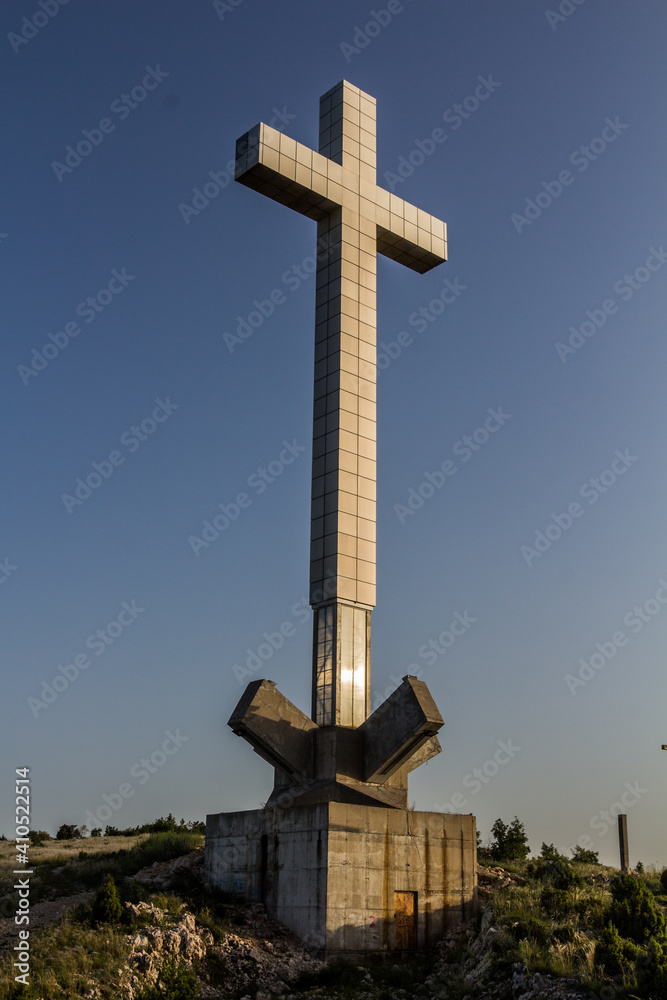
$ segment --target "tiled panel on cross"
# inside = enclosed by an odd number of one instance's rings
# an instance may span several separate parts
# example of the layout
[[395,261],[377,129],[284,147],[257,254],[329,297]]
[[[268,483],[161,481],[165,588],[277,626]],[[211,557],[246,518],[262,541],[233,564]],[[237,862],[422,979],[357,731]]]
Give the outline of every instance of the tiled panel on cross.
[[318,224],[318,246],[326,248],[318,265],[316,301],[316,365],[313,488],[313,543],[311,569],[311,597],[327,596],[371,606],[375,604],[375,472],[376,234],[372,211],[360,216],[361,165],[372,187],[375,179],[375,101],[345,81],[323,96],[320,103],[320,152],[343,165],[341,184],[329,180],[326,196],[342,207]]
[[316,309],[316,351],[313,450],[311,576],[311,603],[316,604],[336,598],[372,606],[375,602],[376,396],[375,366],[376,344],[374,290],[371,294],[373,305],[368,304],[366,284],[374,282],[375,255],[367,254],[374,271],[360,278],[360,232],[339,222],[343,209],[318,225],[318,243],[321,248],[317,274]]

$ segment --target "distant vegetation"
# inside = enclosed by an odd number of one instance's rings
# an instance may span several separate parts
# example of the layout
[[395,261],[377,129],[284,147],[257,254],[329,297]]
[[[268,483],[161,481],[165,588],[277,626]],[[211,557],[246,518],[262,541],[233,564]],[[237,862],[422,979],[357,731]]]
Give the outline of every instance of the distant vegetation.
[[140,826],[120,829],[107,825],[103,836],[123,836],[128,837],[146,833],[179,832],[187,832],[205,835],[205,823],[201,821],[194,821],[186,822],[182,817],[178,824],[170,812],[167,817],[161,817],[151,823],[144,824]]
[[[167,832],[190,832],[205,835],[205,821],[191,821],[187,822],[182,818],[178,822],[170,812],[167,817],[160,817],[152,822],[133,827],[120,829],[107,824],[103,835],[100,827],[90,830],[90,837],[113,836],[133,837],[141,834]],[[85,825],[78,826],[74,824],[64,823],[57,829],[55,840],[70,840],[85,837],[89,832]],[[52,839],[50,834],[46,831],[40,830],[31,830],[29,834],[31,846],[38,846]],[[7,836],[1,835],[0,841],[7,840]]]

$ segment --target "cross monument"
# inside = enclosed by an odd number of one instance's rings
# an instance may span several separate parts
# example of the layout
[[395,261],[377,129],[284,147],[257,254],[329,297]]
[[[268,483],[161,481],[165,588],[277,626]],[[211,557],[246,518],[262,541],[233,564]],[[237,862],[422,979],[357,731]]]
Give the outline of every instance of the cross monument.
[[315,335],[315,376],[311,524],[310,601],[314,611],[312,718],[317,727],[360,727],[368,720],[370,705],[370,615],[375,602],[376,517],[376,256],[379,252],[423,274],[446,260],[446,224],[376,185],[376,100],[344,80],[321,98],[319,153],[261,123],[237,140],[236,180],[318,221]]
[[[425,683],[408,675],[383,704],[370,713],[370,620],[376,597],[376,260],[378,252],[422,274],[446,261],[446,224],[377,185],[376,176],[376,100],[344,80],[321,97],[318,153],[260,122],[237,141],[235,180],[317,221],[314,406],[311,512],[310,601],[314,614],[311,718],[280,694],[271,680],[250,682],[229,720],[229,726],[275,768],[274,789],[265,810],[207,817],[207,872],[214,883],[269,899],[268,908],[305,937],[304,928],[322,925],[325,949],[373,948],[395,948],[413,917],[417,928],[416,894],[438,901],[423,904],[446,922],[453,893],[468,916],[474,893],[474,818],[407,811],[407,774],[441,750],[436,734],[444,723]],[[355,842],[363,828],[371,842],[386,843],[376,875],[363,874],[366,884],[379,877],[384,909],[382,933],[344,931],[350,917],[350,900],[338,898],[331,860],[335,836],[345,829],[345,850],[353,856],[368,849]],[[438,875],[408,876],[413,850],[420,856],[438,842]],[[399,845],[399,830],[413,831],[394,857],[385,841],[393,824]],[[456,844],[456,874],[445,879],[446,844]],[[291,890],[276,887],[269,874],[291,872]],[[388,888],[394,869],[404,873],[395,901]],[[243,844],[243,861],[226,862],[223,853]],[[374,896],[358,901],[364,913]],[[310,864],[320,875],[304,875]],[[441,879],[437,891],[428,887]]]

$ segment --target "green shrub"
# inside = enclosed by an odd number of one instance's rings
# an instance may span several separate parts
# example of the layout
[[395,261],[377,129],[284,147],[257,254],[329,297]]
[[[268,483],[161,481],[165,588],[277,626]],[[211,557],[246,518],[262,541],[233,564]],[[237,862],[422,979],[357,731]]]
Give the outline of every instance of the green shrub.
[[667,893],[667,867],[662,872],[660,876],[660,883],[662,888],[665,893]]
[[105,836],[112,837],[122,836],[127,837],[135,836],[144,833],[172,832],[205,834],[205,821],[185,821],[183,817],[178,823],[170,812],[167,817],[161,817],[152,822],[137,826],[120,829],[108,824],[105,829]]
[[545,944],[549,941],[550,935],[548,926],[537,918],[528,916],[516,922],[512,927],[512,934],[517,941],[524,939],[533,939],[539,944]]
[[495,860],[524,860],[527,856],[530,849],[528,845],[524,824],[515,816],[512,822],[507,826],[499,817],[492,826],[492,832],[494,839],[490,852]]
[[638,986],[643,991],[663,997],[667,996],[667,945],[655,941],[651,941],[636,968]]
[[28,835],[31,846],[40,846],[44,843],[51,840],[50,834],[48,832],[40,830],[30,830]]
[[602,969],[607,976],[611,977],[622,974],[624,962],[624,953],[623,942],[614,924],[608,923],[607,927],[603,930],[596,944],[594,954],[594,963],[597,969]]
[[112,875],[107,874],[101,886],[96,895],[92,909],[92,918],[95,923],[114,923],[120,920],[122,913],[122,907],[120,897]]
[[540,896],[540,903],[544,910],[551,916],[556,917],[563,916],[573,907],[573,900],[569,891],[564,889],[558,889],[551,885],[543,887]]
[[63,840],[76,839],[81,836],[81,832],[79,828],[71,824],[62,824],[58,830],[56,836],[56,840]]
[[573,856],[572,861],[576,863],[587,864],[592,864],[599,865],[599,853],[591,850],[588,850],[578,845],[572,850]]
[[561,855],[553,844],[548,845],[543,842],[541,847],[541,851],[538,860],[551,861],[566,861],[567,859],[562,855]]
[[573,908],[575,903],[573,892],[584,885],[584,881],[574,869],[569,861],[560,855],[553,857],[548,854],[529,863],[528,872],[536,880],[547,883],[540,896],[541,904],[547,912],[553,915],[561,915]]
[[643,880],[633,875],[620,873],[612,879],[610,886],[612,901],[607,911],[607,919],[613,923],[623,937],[629,938],[642,945],[652,938],[664,938],[667,924],[666,918]]

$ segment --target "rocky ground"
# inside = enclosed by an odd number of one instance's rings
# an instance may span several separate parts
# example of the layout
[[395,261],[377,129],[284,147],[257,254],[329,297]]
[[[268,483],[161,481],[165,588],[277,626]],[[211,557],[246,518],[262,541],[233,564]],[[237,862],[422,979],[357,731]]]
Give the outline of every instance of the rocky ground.
[[[136,1000],[143,989],[155,983],[167,959],[176,958],[195,971],[202,1000],[274,1000],[316,1000],[354,996],[356,1000],[491,1000],[584,1000],[590,997],[577,980],[528,974],[523,963],[497,970],[497,942],[503,931],[494,922],[492,901],[498,889],[525,884],[525,878],[500,868],[480,867],[478,873],[480,901],[483,913],[481,921],[449,934],[423,963],[423,973],[406,972],[410,963],[401,962],[362,966],[348,963],[339,976],[329,976],[323,963],[283,926],[268,918],[261,904],[228,903],[225,909],[226,934],[214,933],[184,905],[168,905],[168,894],[179,879],[200,880],[203,873],[203,848],[170,862],[156,863],[134,876],[169,909],[145,902],[124,904],[137,930],[127,936],[129,958],[114,977],[114,996],[121,1000]],[[83,893],[38,904],[31,915],[38,926],[62,916],[68,909],[90,899],[92,893]],[[104,994],[91,979],[87,1000],[97,1000]],[[611,875],[601,871],[594,880],[607,883]],[[0,937],[5,929],[0,923]]]
[[[299,976],[318,973],[325,965],[283,926],[269,919],[260,904],[237,908],[238,927],[216,945],[208,928],[198,926],[193,915],[185,910],[170,918],[167,912],[141,902],[132,909],[134,915],[147,914],[152,922],[130,938],[132,950],[127,966],[119,973],[119,996],[132,1000],[139,987],[155,980],[164,960],[172,954],[200,970],[201,998],[238,998],[242,1000],[271,1000],[277,996],[287,1000],[349,996],[349,990],[334,984],[297,989],[295,984]],[[415,991],[387,985],[387,965],[379,973],[360,965],[356,967],[358,1000],[432,1000],[585,1000],[591,996],[575,980],[528,974],[524,964],[517,964],[500,975],[494,973],[495,939],[500,932],[494,923],[491,903],[496,890],[514,884],[523,884],[525,879],[499,868],[479,868],[480,899],[485,908],[478,932],[470,925],[448,935],[438,949],[430,974]],[[203,867],[201,850],[171,863],[156,864],[135,877],[146,884],[161,890],[168,888],[174,875],[185,870],[195,874]],[[455,953],[461,973],[458,983],[451,985],[451,958]],[[392,965],[388,969],[400,972],[400,965]]]

